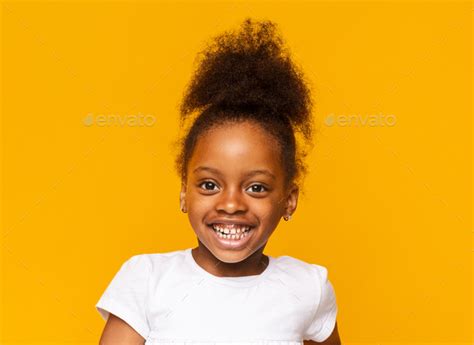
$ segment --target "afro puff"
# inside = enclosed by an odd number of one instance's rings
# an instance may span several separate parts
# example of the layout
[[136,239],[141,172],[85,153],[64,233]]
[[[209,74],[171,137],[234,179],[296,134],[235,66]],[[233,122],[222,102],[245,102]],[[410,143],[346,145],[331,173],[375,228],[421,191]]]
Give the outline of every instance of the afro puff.
[[301,134],[305,143],[311,143],[313,125],[311,116],[312,106],[311,95],[303,74],[292,61],[281,37],[278,33],[276,24],[270,21],[256,21],[246,18],[237,31],[228,31],[214,38],[197,56],[197,68],[186,89],[180,108],[180,123],[182,127],[188,118],[194,120],[179,144],[180,151],[175,162],[175,167],[183,182],[187,177],[187,166],[199,137],[207,130],[219,125],[240,121],[251,121],[258,124],[278,142],[281,154],[280,159],[285,172],[285,187],[291,182],[298,183],[307,170],[302,158],[308,153],[298,148],[295,134]]

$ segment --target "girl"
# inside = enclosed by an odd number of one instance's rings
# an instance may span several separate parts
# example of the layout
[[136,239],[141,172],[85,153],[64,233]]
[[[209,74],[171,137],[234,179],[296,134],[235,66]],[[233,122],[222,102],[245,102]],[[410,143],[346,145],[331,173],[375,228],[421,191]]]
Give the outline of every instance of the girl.
[[181,104],[181,125],[191,117],[192,124],[180,143],[181,150],[176,160],[176,166],[182,182],[180,197],[181,210],[187,214],[198,241],[198,247],[164,253],[133,255],[123,264],[95,306],[107,322],[100,340],[101,344],[231,344],[257,344],[298,345],[311,343],[340,344],[336,321],[337,308],[335,294],[325,267],[305,262],[290,256],[273,257],[262,254],[267,242],[282,217],[288,222],[296,209],[299,191],[298,182],[306,170],[301,158],[306,154],[297,144],[296,135],[301,135],[306,142],[310,142],[312,133],[310,92],[301,73],[292,62],[273,23],[268,21],[256,22],[246,18],[239,31],[221,34],[202,53],[202,58]]

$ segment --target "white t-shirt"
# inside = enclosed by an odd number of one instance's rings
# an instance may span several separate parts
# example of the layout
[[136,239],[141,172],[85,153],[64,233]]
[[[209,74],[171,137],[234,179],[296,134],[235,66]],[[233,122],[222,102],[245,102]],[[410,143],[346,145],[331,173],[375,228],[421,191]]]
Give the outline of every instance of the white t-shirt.
[[146,339],[145,344],[161,345],[178,344],[207,345],[211,342],[221,345],[227,344],[238,345],[242,344],[301,345],[303,340],[324,341],[332,332],[336,323],[337,306],[334,290],[327,277],[328,273],[325,267],[305,262],[290,256],[269,257],[269,264],[261,274],[241,277],[218,277],[208,272],[197,264],[189,248],[166,253],[144,254],[132,256],[123,264],[95,306],[105,321],[110,312],[126,322]]

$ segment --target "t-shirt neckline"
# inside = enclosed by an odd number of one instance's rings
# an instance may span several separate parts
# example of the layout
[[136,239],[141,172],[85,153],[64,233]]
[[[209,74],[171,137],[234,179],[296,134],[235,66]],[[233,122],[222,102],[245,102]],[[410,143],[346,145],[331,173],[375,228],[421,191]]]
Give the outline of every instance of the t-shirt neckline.
[[197,263],[192,255],[192,247],[185,250],[186,259],[196,272],[201,275],[209,279],[214,282],[225,285],[236,286],[251,286],[255,285],[268,275],[273,268],[274,264],[274,258],[268,255],[269,259],[269,263],[265,269],[261,274],[257,275],[244,276],[236,277],[220,277],[212,274],[207,271],[198,264]]

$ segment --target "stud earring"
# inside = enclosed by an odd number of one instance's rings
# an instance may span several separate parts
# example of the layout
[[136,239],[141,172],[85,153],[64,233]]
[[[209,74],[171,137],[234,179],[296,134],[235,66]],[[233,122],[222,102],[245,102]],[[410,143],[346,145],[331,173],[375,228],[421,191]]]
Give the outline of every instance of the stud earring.
[[285,221],[287,221],[291,220],[291,214],[288,215],[283,217]]

